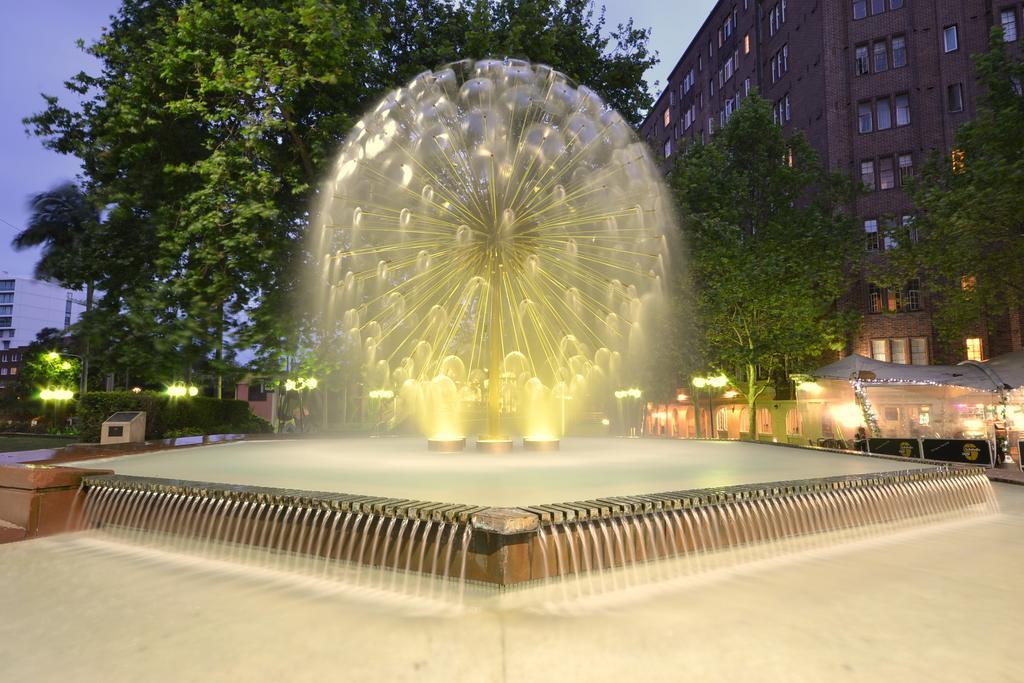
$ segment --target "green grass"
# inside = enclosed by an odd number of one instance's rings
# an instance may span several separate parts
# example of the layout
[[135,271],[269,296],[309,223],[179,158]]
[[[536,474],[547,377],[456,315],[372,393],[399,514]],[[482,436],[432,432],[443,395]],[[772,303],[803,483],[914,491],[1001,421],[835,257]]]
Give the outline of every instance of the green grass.
[[43,449],[56,448],[62,447],[77,441],[76,437],[21,436],[19,436],[0,436],[0,453],[19,451]]

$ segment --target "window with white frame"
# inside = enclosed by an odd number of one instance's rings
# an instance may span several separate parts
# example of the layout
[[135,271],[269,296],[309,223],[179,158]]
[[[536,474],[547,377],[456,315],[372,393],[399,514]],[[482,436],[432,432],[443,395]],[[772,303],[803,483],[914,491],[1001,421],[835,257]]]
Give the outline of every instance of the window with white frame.
[[1016,8],[1000,10],[1000,20],[1005,42],[1015,42],[1017,39],[1017,23]]
[[875,176],[875,163],[873,159],[871,160],[866,160],[861,162],[861,181],[866,191],[872,191],[876,189]]
[[879,251],[881,246],[878,230],[878,223],[877,219],[868,219],[863,222],[866,238],[866,247],[868,251]]
[[944,28],[943,33],[943,40],[944,52],[949,53],[959,50],[958,32],[958,28],[956,24],[953,24]]

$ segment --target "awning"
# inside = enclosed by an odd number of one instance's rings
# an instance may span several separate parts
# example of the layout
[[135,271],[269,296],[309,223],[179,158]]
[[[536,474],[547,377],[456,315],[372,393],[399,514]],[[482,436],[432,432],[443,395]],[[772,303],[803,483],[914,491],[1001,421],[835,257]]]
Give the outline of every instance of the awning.
[[[858,378],[864,381],[876,383],[932,385],[949,385],[984,391],[998,391],[1013,387],[999,374],[1000,367],[987,363],[977,363],[969,362],[957,365],[912,365],[883,362],[855,354],[818,369],[813,374],[816,378],[846,380]],[[1024,370],[1017,368],[1023,375]]]

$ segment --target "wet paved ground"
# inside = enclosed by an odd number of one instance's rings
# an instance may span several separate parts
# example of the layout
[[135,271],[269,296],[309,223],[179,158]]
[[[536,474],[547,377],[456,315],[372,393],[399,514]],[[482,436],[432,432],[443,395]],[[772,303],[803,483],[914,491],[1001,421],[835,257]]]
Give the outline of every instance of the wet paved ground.
[[674,578],[671,562],[614,576],[621,589],[595,593],[593,580],[577,579],[500,594],[471,587],[464,600],[422,600],[432,583],[400,596],[363,588],[333,590],[321,581],[193,562],[172,552],[145,551],[88,536],[72,535],[0,546],[0,656],[4,680],[149,681],[173,680],[520,681],[746,680],[813,681],[1020,681],[1019,650],[1024,602],[1016,588],[1018,570],[1024,563],[1024,488],[996,484],[1002,512],[990,517],[964,519],[877,537],[831,540],[816,547]]

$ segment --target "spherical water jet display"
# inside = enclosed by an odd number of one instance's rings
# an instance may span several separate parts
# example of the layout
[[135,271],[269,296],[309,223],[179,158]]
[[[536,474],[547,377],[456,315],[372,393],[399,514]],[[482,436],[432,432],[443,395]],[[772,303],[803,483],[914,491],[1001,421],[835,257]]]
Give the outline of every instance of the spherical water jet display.
[[458,62],[421,75],[384,98],[351,132],[323,189],[313,249],[324,341],[347,349],[364,365],[367,384],[396,391],[396,417],[413,419],[427,436],[463,436],[486,414],[485,436],[500,440],[512,429],[531,437],[556,438],[579,417],[610,411],[614,389],[635,384],[647,356],[644,330],[663,297],[670,242],[677,231],[667,194],[647,149],[624,120],[593,92],[546,66],[510,59]]

